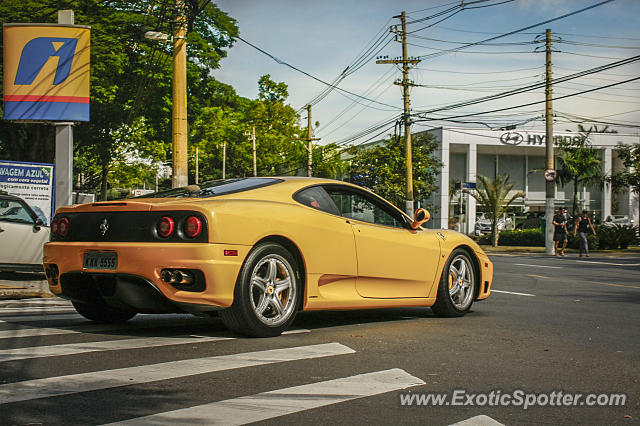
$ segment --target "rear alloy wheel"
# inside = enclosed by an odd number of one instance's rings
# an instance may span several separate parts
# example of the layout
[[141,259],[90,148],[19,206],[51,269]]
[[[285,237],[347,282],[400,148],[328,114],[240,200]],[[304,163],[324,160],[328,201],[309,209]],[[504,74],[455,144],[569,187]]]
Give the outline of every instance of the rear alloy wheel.
[[240,333],[258,337],[269,337],[279,335],[290,327],[296,315],[300,300],[298,267],[294,258],[284,247],[274,243],[266,243],[258,246],[250,253],[245,262],[239,275],[234,294],[234,301],[231,307],[219,313],[222,320],[228,328]]
[[73,305],[77,312],[84,317],[90,320],[101,323],[122,323],[127,321],[136,315],[136,312],[112,307],[100,302],[87,303],[77,302],[72,302]]
[[449,317],[456,317],[465,315],[470,309],[474,299],[477,285],[477,275],[468,252],[463,249],[456,249],[451,254],[443,270],[442,276],[440,281],[435,304],[432,307],[433,311],[439,315]]

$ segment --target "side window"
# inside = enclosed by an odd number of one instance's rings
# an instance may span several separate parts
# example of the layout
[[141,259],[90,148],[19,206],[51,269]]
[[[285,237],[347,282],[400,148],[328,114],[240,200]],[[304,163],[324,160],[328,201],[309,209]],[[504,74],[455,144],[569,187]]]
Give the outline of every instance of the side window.
[[294,195],[294,199],[300,203],[325,212],[337,215],[341,214],[333,200],[321,186],[315,186],[303,190]]
[[33,219],[27,210],[20,202],[12,200],[7,201],[3,200],[0,204],[0,222],[9,222],[18,223],[33,224],[35,223]]
[[403,227],[402,219],[388,210],[375,199],[359,192],[346,189],[329,187],[327,191],[342,213],[343,216],[349,218],[375,224],[394,227]]

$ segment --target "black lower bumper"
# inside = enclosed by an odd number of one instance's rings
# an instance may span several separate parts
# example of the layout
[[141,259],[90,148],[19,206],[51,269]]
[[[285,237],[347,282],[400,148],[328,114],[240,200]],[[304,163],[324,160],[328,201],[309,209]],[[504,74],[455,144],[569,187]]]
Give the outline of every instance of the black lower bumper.
[[59,296],[75,302],[86,303],[104,303],[110,306],[142,313],[199,313],[218,310],[218,307],[208,305],[188,304],[174,302],[166,298],[152,282],[145,278],[127,274],[112,274],[77,272],[70,272],[60,275],[60,283],[62,291]]

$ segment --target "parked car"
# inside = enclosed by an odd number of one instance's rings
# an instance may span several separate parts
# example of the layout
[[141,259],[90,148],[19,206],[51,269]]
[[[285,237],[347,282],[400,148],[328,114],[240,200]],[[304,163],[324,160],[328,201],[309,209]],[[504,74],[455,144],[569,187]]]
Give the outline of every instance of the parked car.
[[275,336],[288,329],[299,310],[322,310],[425,306],[444,316],[461,316],[468,312],[473,302],[489,296],[494,266],[481,248],[468,237],[455,231],[423,229],[420,224],[429,219],[428,212],[418,208],[415,221],[379,196],[352,184],[316,178],[276,178],[258,177],[215,181],[114,202],[101,202],[62,208],[56,212],[52,225],[52,240],[44,246],[44,264],[51,291],[72,301],[77,311],[88,319],[103,322],[124,322],[139,312],[152,313],[187,312],[201,314],[217,312],[227,327],[238,332],[255,336]]
[[634,221],[631,219],[626,215],[609,215],[603,223],[604,226],[623,225],[631,226],[634,225]]
[[[482,212],[478,217],[474,228],[475,232],[475,235],[480,236],[492,233],[491,224],[491,220],[484,215]],[[513,229],[513,222],[511,218],[507,217],[508,218],[499,218],[497,223],[497,227],[499,232],[505,229]]]
[[0,194],[0,271],[42,272],[43,268],[42,260],[43,256],[43,247],[50,237],[50,228],[43,225],[43,221],[25,201],[18,197],[4,194]]

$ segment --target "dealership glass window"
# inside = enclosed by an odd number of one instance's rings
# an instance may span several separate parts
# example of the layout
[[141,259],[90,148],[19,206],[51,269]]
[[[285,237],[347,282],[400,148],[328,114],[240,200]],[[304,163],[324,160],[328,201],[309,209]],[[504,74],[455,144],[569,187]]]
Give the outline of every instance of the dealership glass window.
[[461,181],[467,181],[466,170],[467,172],[466,153],[450,153],[450,167],[449,165],[450,180],[451,180],[457,183]]
[[382,206],[378,200],[363,193],[345,188],[327,187],[326,190],[341,211],[342,216],[353,219],[375,224],[396,227],[403,227],[404,223],[402,220],[401,215],[386,206]]
[[0,221],[5,222],[19,223],[28,224],[34,224],[35,222],[31,216],[26,208],[20,202],[13,200],[2,200],[0,203]]
[[[536,192],[539,193],[545,193],[546,189],[546,185],[543,172],[545,168],[546,162],[545,157],[539,156],[528,156],[527,162],[528,164],[528,192],[529,194]],[[539,198],[544,200],[545,196],[544,195]],[[537,170],[536,173],[532,171]],[[530,194],[529,197],[531,198]]]
[[492,154],[479,154],[477,162],[477,174],[487,177],[491,180],[495,179],[496,159],[496,155]]
[[507,155],[499,155],[498,162],[498,175],[509,175],[509,182],[514,185],[513,190],[518,191],[524,191],[525,187],[525,156]]

